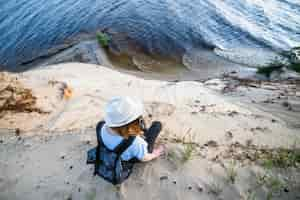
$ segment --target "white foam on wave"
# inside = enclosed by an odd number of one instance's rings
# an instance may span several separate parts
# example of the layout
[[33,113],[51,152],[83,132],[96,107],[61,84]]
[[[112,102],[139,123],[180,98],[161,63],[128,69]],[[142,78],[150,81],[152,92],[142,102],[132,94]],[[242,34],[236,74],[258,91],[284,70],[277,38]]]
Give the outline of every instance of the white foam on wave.
[[270,65],[270,64],[275,62],[279,62],[283,64],[287,64],[288,63],[288,59],[275,52],[266,50],[267,49],[259,49],[257,48],[253,49],[249,48],[245,48],[225,49],[215,48],[214,51],[217,55],[227,59],[233,62],[243,64],[252,67],[264,67]]

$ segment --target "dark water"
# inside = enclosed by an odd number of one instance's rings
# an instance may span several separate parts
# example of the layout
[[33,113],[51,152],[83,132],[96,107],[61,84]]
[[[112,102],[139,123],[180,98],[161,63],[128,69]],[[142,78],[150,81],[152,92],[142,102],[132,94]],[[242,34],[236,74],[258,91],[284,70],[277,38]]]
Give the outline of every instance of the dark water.
[[[0,0],[0,66],[13,67],[37,57],[51,47],[62,43],[65,39],[76,35],[82,32],[90,32],[100,28],[110,28],[125,33],[152,52],[171,54],[175,51],[185,53],[199,48],[218,47],[222,49],[232,49],[225,57],[234,59],[234,54],[245,53],[247,58],[255,56],[256,48],[271,51],[287,50],[292,47],[300,45],[300,0],[150,0],[39,0]],[[247,55],[247,49],[251,49],[251,53]]]

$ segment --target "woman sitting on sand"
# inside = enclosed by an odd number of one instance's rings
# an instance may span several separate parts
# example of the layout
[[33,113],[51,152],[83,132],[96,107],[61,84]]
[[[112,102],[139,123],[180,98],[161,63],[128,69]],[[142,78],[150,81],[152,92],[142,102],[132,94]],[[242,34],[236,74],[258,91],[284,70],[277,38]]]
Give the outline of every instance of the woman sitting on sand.
[[[104,122],[99,122],[97,126],[97,136],[100,141],[100,146],[102,145],[106,150],[102,151],[102,155],[106,152],[120,152],[120,158],[123,165],[121,168],[125,168],[124,164],[132,163],[140,161],[145,162],[156,158],[163,154],[164,150],[163,146],[159,146],[154,149],[154,144],[157,137],[161,130],[161,122],[153,122],[149,129],[146,129],[144,121],[142,117],[143,113],[143,106],[141,102],[128,97],[117,97],[110,100],[106,106]],[[106,167],[104,161],[110,159],[101,159],[102,163],[99,168],[100,174],[98,174],[106,179],[110,179],[108,169],[112,168],[108,162]],[[103,171],[101,175],[101,165]],[[126,180],[130,173],[127,174]],[[120,182],[119,180],[114,182]],[[115,172],[111,174],[117,173]]]

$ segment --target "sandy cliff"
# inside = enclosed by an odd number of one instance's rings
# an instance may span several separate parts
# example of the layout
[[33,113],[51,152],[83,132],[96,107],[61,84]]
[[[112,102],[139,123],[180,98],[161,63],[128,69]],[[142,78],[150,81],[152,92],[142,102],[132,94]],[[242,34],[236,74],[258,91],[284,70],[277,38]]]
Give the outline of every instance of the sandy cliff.
[[[276,199],[296,199],[299,194],[299,164],[297,160],[293,164],[267,169],[261,165],[268,159],[272,160],[274,156],[289,148],[294,153],[300,148],[299,122],[294,116],[299,116],[299,97],[297,83],[291,82],[282,85],[239,82],[239,86],[225,80],[208,81],[203,83],[194,81],[174,82],[144,80],[131,75],[123,74],[101,66],[87,64],[69,63],[44,67],[19,74],[2,74],[1,82],[2,93],[10,85],[21,90],[5,92],[12,96],[11,105],[19,105],[21,101],[31,99],[25,110],[17,110],[5,109],[1,110],[0,127],[1,133],[0,170],[6,173],[0,174],[0,199],[63,199],[200,199],[249,199],[252,195],[259,199],[264,199],[269,195]],[[139,96],[146,106],[145,118],[148,123],[152,120],[160,120],[163,124],[163,130],[159,142],[166,144],[168,150],[165,156],[148,164],[139,164],[130,179],[119,188],[113,187],[98,177],[93,177],[90,166],[85,165],[86,151],[95,144],[94,126],[103,116],[103,109],[108,99],[117,95]],[[286,112],[291,112],[292,124],[283,119],[281,115],[274,115],[267,110],[261,109],[262,105],[254,107],[254,103],[274,98],[274,105],[281,105],[274,97],[284,90],[288,105],[283,106]],[[279,184],[278,189],[269,186],[274,178]],[[22,96],[24,89],[30,96]],[[229,89],[232,94],[229,98],[227,95]]]

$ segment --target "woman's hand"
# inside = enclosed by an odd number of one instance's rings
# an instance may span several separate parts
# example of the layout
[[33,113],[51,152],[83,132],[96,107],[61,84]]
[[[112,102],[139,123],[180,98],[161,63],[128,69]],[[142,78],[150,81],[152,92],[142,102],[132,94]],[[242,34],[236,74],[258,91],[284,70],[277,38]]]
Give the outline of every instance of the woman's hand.
[[153,154],[157,157],[158,157],[164,154],[165,149],[164,146],[161,145],[159,146],[153,150],[152,154]]
[[147,153],[142,160],[144,162],[152,160],[164,154],[165,149],[164,146],[161,145],[159,146],[158,147],[154,149],[152,153]]

